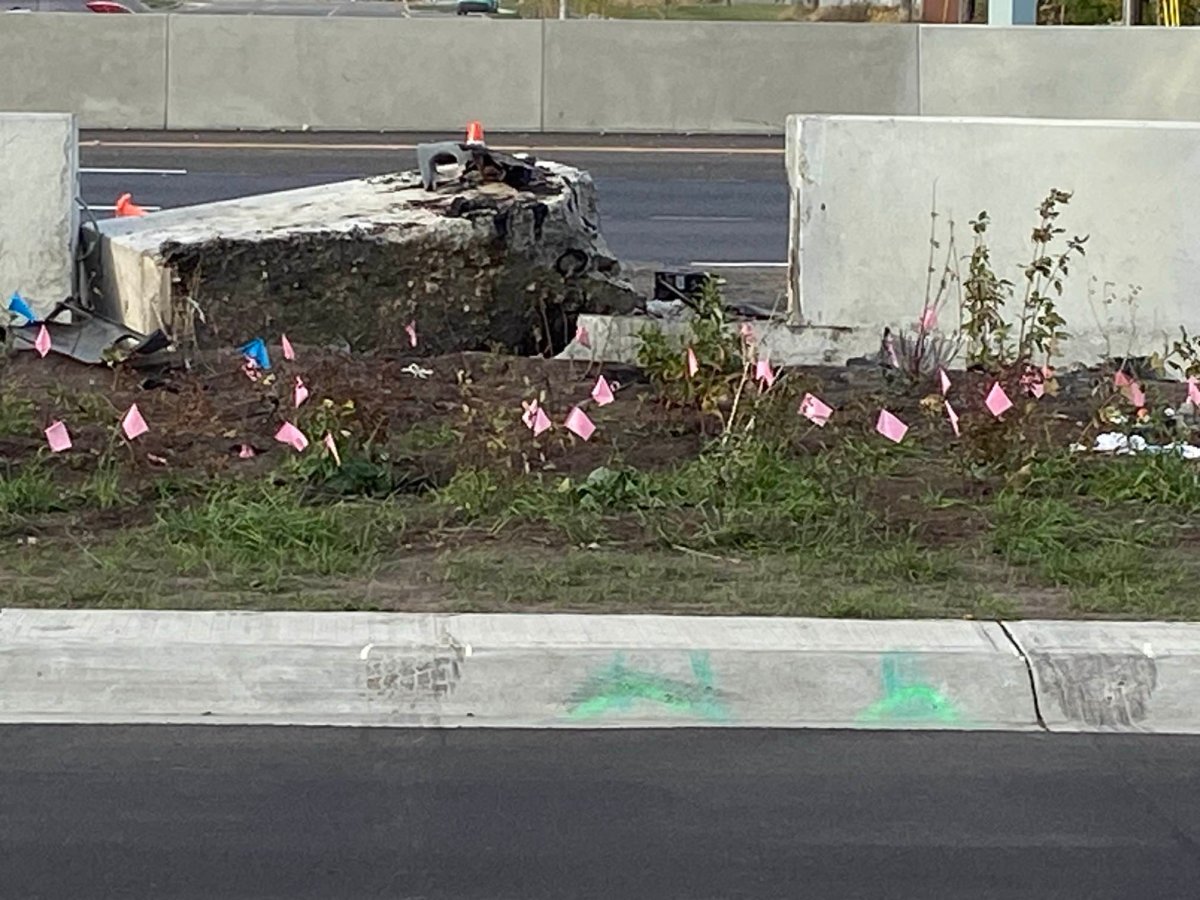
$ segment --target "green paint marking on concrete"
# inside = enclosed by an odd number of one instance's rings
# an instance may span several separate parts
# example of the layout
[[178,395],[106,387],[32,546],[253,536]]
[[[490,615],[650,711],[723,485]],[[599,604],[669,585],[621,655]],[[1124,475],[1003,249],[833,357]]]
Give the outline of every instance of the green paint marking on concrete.
[[958,723],[960,716],[953,703],[934,687],[921,681],[914,673],[915,665],[903,666],[909,671],[901,672],[902,664],[906,661],[902,655],[894,654],[885,657],[882,661],[883,698],[866,709],[859,716],[860,721],[871,722],[906,721],[940,721],[948,723]]
[[728,719],[728,714],[715,689],[709,655],[704,652],[691,652],[689,656],[694,681],[686,681],[628,667],[623,654],[617,654],[610,665],[590,678],[575,695],[568,713],[572,718],[592,718],[629,710],[638,701],[658,704],[675,713],[720,721]]

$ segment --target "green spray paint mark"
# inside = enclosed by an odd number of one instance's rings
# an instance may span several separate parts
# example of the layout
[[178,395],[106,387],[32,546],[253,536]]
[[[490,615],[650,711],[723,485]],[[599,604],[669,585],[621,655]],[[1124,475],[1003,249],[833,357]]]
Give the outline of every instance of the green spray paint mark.
[[[892,654],[882,659],[882,674],[883,698],[859,714],[859,720],[867,722],[912,721],[938,721],[956,724],[959,720],[959,713],[952,703],[940,692],[920,679],[915,666],[901,654]],[[902,667],[908,671],[902,672]]]
[[726,720],[728,714],[715,689],[709,655],[704,652],[691,652],[689,656],[694,681],[686,681],[628,667],[623,654],[617,654],[609,666],[591,677],[576,693],[567,713],[573,718],[593,718],[631,709],[636,701],[658,704],[676,713],[715,720]]

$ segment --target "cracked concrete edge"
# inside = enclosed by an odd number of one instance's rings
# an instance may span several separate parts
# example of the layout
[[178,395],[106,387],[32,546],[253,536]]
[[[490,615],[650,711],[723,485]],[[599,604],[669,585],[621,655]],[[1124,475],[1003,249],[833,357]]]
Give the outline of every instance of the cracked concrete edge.
[[684,726],[1199,732],[1200,708],[1191,702],[1193,681],[1200,680],[1200,625],[1155,623],[888,621],[730,617],[23,610],[0,609],[0,722],[163,723],[483,727],[661,727]]

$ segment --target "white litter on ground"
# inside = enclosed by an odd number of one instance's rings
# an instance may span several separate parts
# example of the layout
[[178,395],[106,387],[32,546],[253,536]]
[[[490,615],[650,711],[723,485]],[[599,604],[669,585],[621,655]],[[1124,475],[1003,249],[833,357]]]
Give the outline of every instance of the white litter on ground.
[[1118,455],[1155,454],[1176,454],[1187,460],[1200,460],[1200,447],[1191,444],[1174,442],[1166,445],[1151,444],[1139,435],[1128,435],[1118,432],[1106,432],[1097,435],[1093,446],[1089,448],[1081,444],[1072,444],[1070,448],[1071,452],[1089,452],[1110,453]]

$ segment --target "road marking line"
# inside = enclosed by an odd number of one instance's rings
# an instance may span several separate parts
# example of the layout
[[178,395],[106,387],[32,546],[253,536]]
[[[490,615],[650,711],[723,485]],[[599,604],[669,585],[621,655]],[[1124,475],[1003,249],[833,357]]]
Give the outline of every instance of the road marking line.
[[[250,150],[254,151],[327,152],[340,150],[358,152],[392,152],[416,149],[416,143],[392,144],[299,144],[264,142],[209,142],[155,141],[144,142],[130,141],[94,141],[81,141],[80,146],[86,148],[193,150]],[[607,154],[647,154],[781,156],[785,153],[783,148],[685,147],[643,147],[621,146],[605,147],[561,145],[498,145],[493,148],[507,153],[520,152],[540,153],[557,152]]]
[[81,167],[80,174],[130,175],[158,175],[185,176],[189,173],[184,169],[125,168],[97,167]]
[[[101,205],[87,204],[88,209],[93,211],[108,212],[115,212],[116,207],[111,205]],[[138,204],[141,208],[147,212],[161,211],[162,207]]]
[[688,264],[694,267],[717,268],[782,268],[787,267],[788,263],[784,262],[725,262],[703,261],[693,261]]

